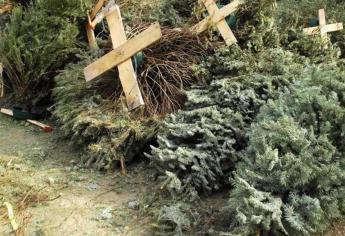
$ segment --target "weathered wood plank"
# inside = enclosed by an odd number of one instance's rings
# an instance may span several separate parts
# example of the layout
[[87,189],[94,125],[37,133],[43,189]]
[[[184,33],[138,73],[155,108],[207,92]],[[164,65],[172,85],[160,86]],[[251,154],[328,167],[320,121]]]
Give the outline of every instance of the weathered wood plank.
[[317,26],[317,27],[304,28],[303,31],[305,34],[311,35],[315,35],[320,33],[320,27]]
[[98,45],[97,44],[95,35],[93,27],[90,25],[91,19],[89,15],[88,16],[88,22],[85,27],[86,27],[87,36],[89,45],[92,48],[98,48]]
[[197,24],[192,27],[191,26],[191,31],[197,33],[195,34],[199,34],[205,31],[209,28],[210,25],[214,25],[215,23],[213,22],[218,22],[225,19],[227,17],[237,10],[238,10],[239,6],[245,2],[244,0],[236,0],[232,2],[220,9],[215,13],[211,16],[206,17],[206,18]]
[[115,11],[116,11],[116,9],[117,5],[110,5],[112,6],[107,6],[107,7],[97,14],[97,15],[90,23],[91,28],[93,28],[93,30],[96,26],[98,24],[106,17],[111,14]]
[[8,109],[2,108],[0,109],[0,113],[10,116],[13,116],[13,111]]
[[154,43],[159,40],[162,36],[162,34],[159,23],[155,23],[137,36],[129,40],[128,41],[99,59],[85,68],[84,71],[86,81],[90,81],[107,71],[127,60],[143,49]]
[[34,120],[27,120],[27,122],[40,128],[45,132],[52,132],[53,130],[54,129],[50,126]]
[[319,23],[320,27],[325,26],[326,24],[326,18],[325,11],[324,9],[320,9],[319,12]]
[[[131,58],[118,65],[119,76],[126,98],[128,108],[131,110],[144,104],[140,89],[137,81],[137,77],[133,66]],[[125,32],[121,15],[119,8],[116,6],[116,10],[111,14],[106,17],[108,24],[112,41],[113,46],[114,50],[123,44],[126,43],[127,39]]]
[[213,22],[214,23],[215,23],[220,33],[228,46],[229,46],[237,42],[237,40],[228,24],[227,23],[224,18],[222,20],[218,21],[217,20],[219,19],[215,18],[215,15],[219,14],[219,10],[220,11],[215,1],[213,0],[204,0],[204,4],[210,15]]
[[97,14],[104,5],[107,0],[99,0],[95,6],[92,10],[90,14],[91,19],[93,20]]
[[343,30],[343,23],[335,23],[333,24],[325,25],[324,28],[327,33],[332,32]]
[[235,43],[237,43],[237,40],[231,29],[225,20],[217,23],[217,27],[220,33],[225,41],[226,45],[229,46]]

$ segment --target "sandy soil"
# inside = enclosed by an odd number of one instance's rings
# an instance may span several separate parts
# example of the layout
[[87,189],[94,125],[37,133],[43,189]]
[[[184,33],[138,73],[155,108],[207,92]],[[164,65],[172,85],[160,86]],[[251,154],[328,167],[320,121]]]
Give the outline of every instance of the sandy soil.
[[78,150],[74,150],[66,143],[57,143],[54,139],[55,135],[42,133],[34,127],[22,125],[0,115],[0,226],[0,235],[15,235],[9,222],[6,208],[2,206],[2,202],[10,202],[13,206],[16,220],[20,227],[16,235],[55,236],[68,235],[149,235],[150,220],[140,215],[139,211],[128,207],[129,203],[137,200],[145,189],[140,176],[132,177],[124,177],[117,173],[104,174],[79,168],[77,163],[80,158]]

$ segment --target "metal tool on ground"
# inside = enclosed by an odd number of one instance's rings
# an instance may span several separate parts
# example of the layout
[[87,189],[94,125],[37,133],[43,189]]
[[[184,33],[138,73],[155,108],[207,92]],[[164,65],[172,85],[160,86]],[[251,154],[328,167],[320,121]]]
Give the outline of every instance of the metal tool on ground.
[[328,33],[338,31],[343,30],[343,23],[326,24],[326,20],[325,11],[324,9],[320,9],[319,12],[319,26],[311,27],[303,29],[303,32],[309,35],[316,35],[320,34],[323,42],[325,44],[324,48],[327,49],[329,40]]
[[[27,119],[26,121],[31,124],[36,126],[42,129],[43,131],[49,133],[47,132],[52,132],[53,130],[54,129],[50,126],[42,123],[35,120],[33,120]],[[13,117],[14,116],[13,111],[9,109],[1,108],[0,113]]]
[[228,46],[238,42],[230,27],[226,21],[226,18],[236,11],[239,7],[239,6],[245,2],[242,0],[236,0],[225,6],[219,9],[215,1],[216,0],[202,0],[209,14],[209,16],[191,28],[191,31],[195,32],[196,34],[200,34],[205,31],[211,26],[216,26],[221,35],[225,41]]
[[108,25],[113,46],[113,50],[88,66],[84,70],[85,77],[86,81],[90,81],[94,79],[109,70],[115,67],[118,67],[119,75],[126,99],[129,110],[132,110],[145,104],[139,87],[136,74],[132,62],[132,57],[147,47],[159,40],[162,36],[162,34],[159,23],[156,23],[151,26],[138,35],[131,39],[127,40],[127,39],[119,7],[113,1],[109,1],[107,5],[102,10],[97,13],[94,13],[101,9],[100,2],[103,4],[106,1],[100,1],[89,17],[88,35],[92,35],[89,38],[89,44],[91,47],[95,47],[96,43],[93,30],[95,26],[105,18],[106,18]]

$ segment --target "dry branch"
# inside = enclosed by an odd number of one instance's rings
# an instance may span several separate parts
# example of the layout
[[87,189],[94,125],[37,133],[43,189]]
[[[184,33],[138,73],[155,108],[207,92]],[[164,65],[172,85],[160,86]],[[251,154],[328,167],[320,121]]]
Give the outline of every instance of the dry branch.
[[[206,55],[205,49],[199,39],[188,30],[164,28],[162,30],[163,35],[160,41],[143,51],[144,55],[143,65],[138,68],[138,81],[145,103],[147,113],[151,115],[164,115],[175,111],[181,108],[186,99],[183,91],[198,80],[193,71],[193,65],[200,63],[201,59]],[[131,29],[130,38],[142,31],[146,25],[140,25]],[[122,95],[122,91],[121,87],[117,87],[117,89],[113,95],[115,99],[119,99]],[[111,44],[108,44],[106,49],[111,50]]]

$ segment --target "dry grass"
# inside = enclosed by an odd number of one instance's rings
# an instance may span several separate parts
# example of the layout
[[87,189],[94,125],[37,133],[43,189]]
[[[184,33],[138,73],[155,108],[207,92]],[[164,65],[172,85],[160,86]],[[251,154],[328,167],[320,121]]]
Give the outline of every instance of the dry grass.
[[16,221],[19,225],[19,229],[13,234],[17,236],[27,235],[26,229],[26,225],[30,223],[30,215],[26,211],[29,207],[34,206],[38,204],[52,200],[48,191],[44,191],[46,187],[39,187],[33,183],[29,176],[27,178],[23,178],[23,175],[29,175],[24,171],[22,171],[15,166],[19,164],[13,164],[13,157],[1,156],[0,161],[0,165],[5,171],[1,174],[0,181],[0,220],[0,234],[2,235],[6,234],[4,230],[7,232],[9,226],[10,228],[10,221],[9,223],[7,208],[3,206],[3,202],[8,202],[12,204]]

